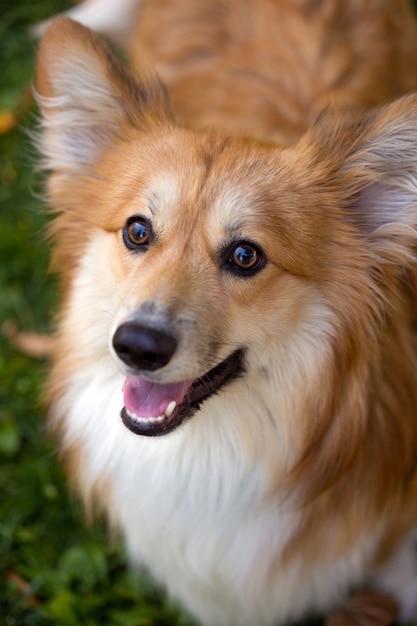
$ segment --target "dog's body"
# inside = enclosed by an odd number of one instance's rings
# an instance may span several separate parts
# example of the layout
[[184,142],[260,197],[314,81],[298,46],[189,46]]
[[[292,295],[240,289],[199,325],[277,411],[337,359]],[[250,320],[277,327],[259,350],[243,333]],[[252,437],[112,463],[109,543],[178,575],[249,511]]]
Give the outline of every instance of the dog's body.
[[[88,29],[61,19],[47,32],[39,56],[38,92],[45,125],[40,145],[50,170],[49,197],[58,215],[53,226],[56,242],[54,265],[61,274],[64,293],[50,383],[51,423],[60,434],[71,475],[87,506],[97,501],[124,535],[131,561],[143,564],[206,626],[272,626],[313,611],[328,612],[343,604],[351,590],[364,586],[393,595],[403,619],[417,619],[417,337],[414,330],[413,277],[417,219],[417,100],[414,95],[374,112],[353,112],[396,97],[416,87],[417,47],[413,17],[406,2],[307,0],[185,2],[148,0],[141,8],[131,46],[132,62],[144,77],[153,66],[167,85],[174,117],[189,129],[176,125],[164,90],[154,77],[135,83]],[[283,148],[272,142],[294,143],[329,104],[333,106],[294,147]]]

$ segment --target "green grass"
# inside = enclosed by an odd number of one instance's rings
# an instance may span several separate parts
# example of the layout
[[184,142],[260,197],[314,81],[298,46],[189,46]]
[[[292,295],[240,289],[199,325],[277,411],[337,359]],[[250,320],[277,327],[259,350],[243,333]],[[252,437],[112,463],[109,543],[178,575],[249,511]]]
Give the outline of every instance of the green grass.
[[[70,497],[53,443],[45,436],[44,411],[39,399],[47,364],[30,358],[15,350],[0,334],[0,626],[97,625],[117,626],[186,625],[191,623],[166,601],[164,595],[153,587],[146,578],[127,572],[121,547],[109,541],[103,524],[96,522],[93,529],[86,526],[79,505]],[[19,122],[13,130],[0,136],[0,329],[7,320],[14,320],[22,329],[40,332],[47,331],[56,298],[55,285],[47,273],[49,252],[43,234],[47,219],[36,193],[39,189],[39,182],[33,172],[33,151],[23,129],[30,127],[33,111],[30,96],[36,45],[28,36],[29,26],[68,6],[64,0],[2,0],[0,10],[0,112],[8,109],[18,114]]]

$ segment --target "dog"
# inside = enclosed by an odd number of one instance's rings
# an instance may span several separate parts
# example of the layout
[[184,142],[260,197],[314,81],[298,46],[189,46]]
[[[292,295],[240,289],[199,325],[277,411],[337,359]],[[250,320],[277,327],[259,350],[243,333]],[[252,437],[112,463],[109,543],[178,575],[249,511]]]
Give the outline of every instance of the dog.
[[37,142],[48,174],[46,194],[54,214],[52,270],[59,274],[62,293],[48,386],[49,424],[59,438],[68,473],[87,509],[101,509],[125,540],[130,562],[144,566],[204,626],[275,626],[316,613],[328,616],[328,624],[389,624],[394,618],[417,621],[417,353],[415,284],[417,227],[417,94],[417,39],[415,18],[406,0],[148,0],[128,20],[125,42],[131,70],[126,69],[96,33],[67,17],[58,17],[47,30],[39,49],[36,89],[42,120]]

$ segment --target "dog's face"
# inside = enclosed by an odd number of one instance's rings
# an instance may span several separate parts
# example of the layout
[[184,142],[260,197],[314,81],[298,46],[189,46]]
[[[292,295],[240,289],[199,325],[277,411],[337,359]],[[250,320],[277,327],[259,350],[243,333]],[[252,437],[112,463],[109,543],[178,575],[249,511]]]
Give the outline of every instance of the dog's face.
[[65,19],[52,28],[44,40],[39,60],[38,85],[45,126],[42,149],[53,172],[49,184],[50,198],[60,215],[54,225],[58,244],[54,258],[66,289],[63,312],[61,353],[75,337],[84,347],[72,345],[74,370],[85,360],[93,362],[111,356],[125,375],[123,419],[128,428],[138,434],[159,435],[171,432],[211,397],[239,380],[250,389],[252,379],[269,378],[269,386],[290,415],[300,400],[320,403],[320,379],[335,377],[335,366],[347,368],[375,337],[385,300],[398,287],[396,268],[408,265],[413,241],[410,228],[414,223],[414,191],[408,176],[417,152],[408,137],[415,129],[413,98],[373,116],[321,123],[295,147],[286,149],[250,140],[224,138],[209,132],[197,133],[174,126],[164,92],[155,80],[137,87],[88,30]]
[[[95,329],[103,317],[108,321],[108,328],[100,336],[99,345],[108,344],[113,357],[126,375],[123,417],[125,424],[134,432],[151,435],[168,433],[193,414],[203,401],[237,378],[245,377],[245,370],[257,371],[268,370],[280,347],[284,349],[307,324],[312,335],[321,335],[323,328],[313,328],[320,314],[325,325],[326,309],[318,290],[319,277],[326,255],[323,235],[326,231],[322,208],[318,206],[311,220],[302,214],[311,210],[311,198],[306,197],[302,181],[295,181],[292,155],[274,147],[218,138],[210,134],[197,135],[187,131],[167,128],[158,136],[133,138],[102,158],[94,174],[99,183],[89,186],[89,225],[76,282],[89,293],[79,297],[93,304],[76,313],[89,319],[87,325]],[[294,212],[295,205],[306,208]]]

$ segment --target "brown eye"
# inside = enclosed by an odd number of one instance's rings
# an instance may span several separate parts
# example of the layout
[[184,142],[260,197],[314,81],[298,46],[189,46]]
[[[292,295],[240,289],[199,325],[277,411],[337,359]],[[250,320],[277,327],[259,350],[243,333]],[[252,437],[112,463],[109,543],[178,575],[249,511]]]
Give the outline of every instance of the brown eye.
[[149,245],[151,237],[151,228],[148,220],[142,217],[135,216],[129,219],[126,224],[123,231],[123,239],[126,246],[130,249],[145,248]]
[[242,275],[251,275],[262,269],[265,263],[265,257],[259,248],[254,244],[246,242],[239,242],[232,247],[228,258],[228,262],[229,268]]

